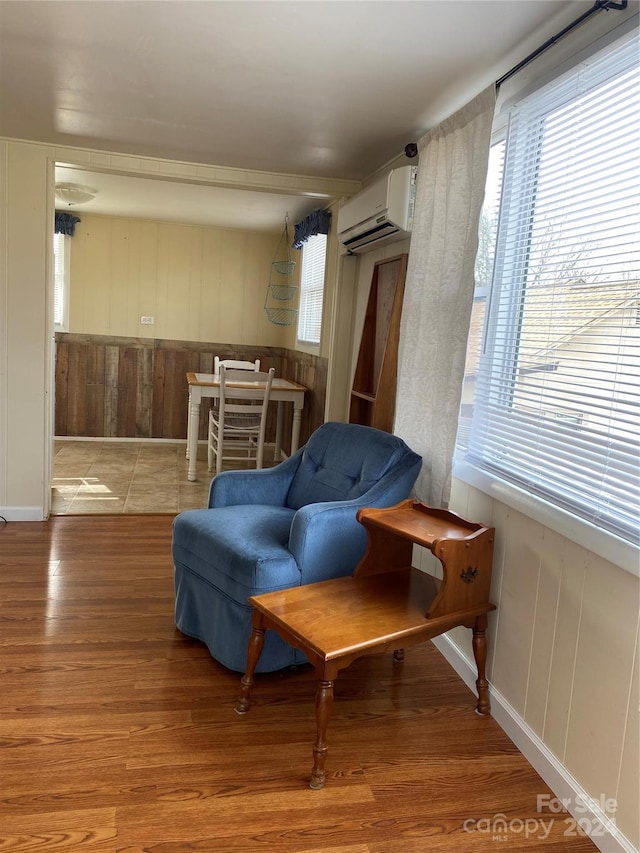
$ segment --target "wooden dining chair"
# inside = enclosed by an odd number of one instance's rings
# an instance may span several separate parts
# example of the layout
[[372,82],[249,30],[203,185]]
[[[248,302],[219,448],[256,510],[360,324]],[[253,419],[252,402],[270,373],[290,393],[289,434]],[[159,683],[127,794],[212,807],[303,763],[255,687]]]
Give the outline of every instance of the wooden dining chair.
[[219,375],[220,371],[220,366],[223,365],[228,369],[241,370],[252,370],[256,372],[260,371],[261,362],[259,358],[253,361],[229,359],[220,359],[217,355],[214,358],[214,374]]
[[[228,369],[253,371],[258,373],[260,370],[261,363],[260,359],[255,359],[254,361],[230,359],[224,359],[214,356],[214,375],[219,375],[221,365]],[[219,405],[219,398],[212,398],[211,404],[210,408],[218,410]],[[209,470],[211,470],[211,462],[209,462]]]
[[[220,364],[219,370],[220,380],[220,395],[217,407],[211,409],[209,415],[208,444],[208,469],[212,471],[214,458],[216,474],[220,473],[223,461],[248,461],[255,460],[255,468],[262,468],[263,463],[267,410],[275,368],[272,368],[267,372],[228,369],[224,364]],[[256,395],[256,386],[259,386],[260,394]]]

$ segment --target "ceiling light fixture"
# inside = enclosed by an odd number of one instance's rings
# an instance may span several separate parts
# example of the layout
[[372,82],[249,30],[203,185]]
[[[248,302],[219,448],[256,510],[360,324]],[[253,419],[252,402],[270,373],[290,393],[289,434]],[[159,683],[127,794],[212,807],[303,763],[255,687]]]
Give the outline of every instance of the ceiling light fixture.
[[93,199],[99,190],[93,188],[73,183],[57,183],[55,186],[55,194],[58,201],[68,205],[75,205],[85,203]]

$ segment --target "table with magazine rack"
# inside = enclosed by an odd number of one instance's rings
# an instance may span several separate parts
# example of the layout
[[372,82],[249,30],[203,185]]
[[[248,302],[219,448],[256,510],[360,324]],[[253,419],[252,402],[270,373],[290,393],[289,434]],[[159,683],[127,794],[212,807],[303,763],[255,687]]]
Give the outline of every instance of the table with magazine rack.
[[[461,625],[473,631],[473,651],[478,674],[476,712],[481,716],[489,715],[489,687],[485,674],[487,651],[487,614],[496,608],[489,600],[495,529],[466,520],[447,510],[432,508],[409,498],[393,508],[360,508],[357,516],[368,532],[368,549],[352,575],[249,597],[248,602],[253,607],[252,630],[247,653],[247,665],[235,711],[243,716],[250,708],[255,668],[263,648],[265,629],[275,630],[286,642],[302,650],[320,677],[316,694],[316,740],[313,747],[314,762],[309,784],[312,789],[323,788],[325,779],[326,733],[333,700],[333,685],[338,672],[363,655],[392,651],[395,662],[403,661],[405,647],[423,642]],[[429,549],[442,565],[442,580],[412,566],[413,544]]]

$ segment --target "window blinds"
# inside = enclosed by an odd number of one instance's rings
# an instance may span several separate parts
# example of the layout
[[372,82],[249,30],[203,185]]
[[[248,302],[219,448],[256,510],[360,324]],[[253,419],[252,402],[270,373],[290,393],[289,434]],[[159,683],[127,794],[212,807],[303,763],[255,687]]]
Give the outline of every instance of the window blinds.
[[54,234],[54,324],[56,328],[66,329],[67,323],[67,312],[69,265],[69,237],[60,232]]
[[323,234],[318,234],[308,239],[303,248],[297,337],[300,342],[315,345],[319,345],[321,331],[325,265],[327,236]]
[[509,118],[492,287],[479,366],[467,457],[472,463],[631,541],[638,541],[640,484],[639,480],[640,270],[640,153],[638,36],[593,58],[513,107]]

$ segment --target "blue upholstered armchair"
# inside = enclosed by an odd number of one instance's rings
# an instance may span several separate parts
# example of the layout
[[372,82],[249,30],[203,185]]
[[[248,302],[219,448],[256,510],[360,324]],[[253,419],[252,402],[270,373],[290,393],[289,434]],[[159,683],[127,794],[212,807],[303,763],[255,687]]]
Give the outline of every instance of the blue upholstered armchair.
[[[244,672],[251,625],[251,607],[246,603],[249,596],[351,574],[364,552],[367,544],[366,532],[356,519],[356,511],[363,506],[383,507],[393,505],[408,497],[420,469],[421,459],[399,437],[365,426],[332,422],[323,424],[293,456],[271,469],[220,472],[211,483],[208,509],[185,511],[174,520],[172,549],[175,569],[175,622],[181,632],[204,641],[213,657],[232,670]],[[268,631],[257,671],[268,672],[306,661],[301,652],[290,647],[274,632]]]

